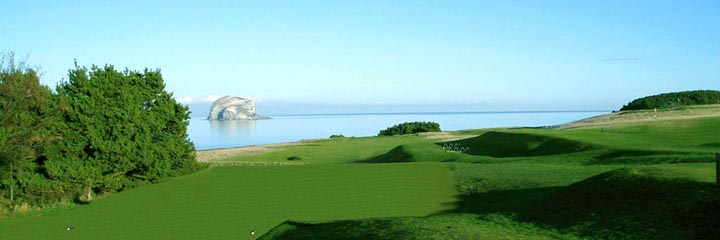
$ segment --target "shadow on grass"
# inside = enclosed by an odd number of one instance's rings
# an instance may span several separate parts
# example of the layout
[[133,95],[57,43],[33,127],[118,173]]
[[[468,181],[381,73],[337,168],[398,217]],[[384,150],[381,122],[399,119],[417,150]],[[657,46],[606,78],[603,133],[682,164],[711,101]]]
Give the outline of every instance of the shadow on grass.
[[565,187],[541,188],[479,193],[468,195],[460,195],[452,210],[437,214],[460,213],[489,214],[497,213],[510,216],[519,221],[532,223],[545,228],[550,228],[582,237],[605,239],[720,239],[720,193],[712,184],[680,179],[669,179],[657,176],[651,171],[621,169],[599,175]]
[[390,163],[413,162],[413,156],[406,150],[404,145],[401,145],[394,148],[386,153],[370,158],[362,160],[355,161],[355,163]]
[[693,163],[710,162],[714,161],[713,155],[710,153],[706,153],[667,151],[639,150],[615,150],[594,157],[590,162],[590,164],[651,164],[674,163]]
[[392,218],[377,218],[375,219],[353,220],[335,221],[317,224],[311,224],[293,221],[286,221],[278,225],[259,238],[259,240],[268,240],[270,239],[277,240],[314,239],[346,239],[350,240],[363,239],[385,239],[389,240],[404,239],[407,233],[405,229],[392,227],[394,223]]
[[536,204],[541,201],[550,197],[561,189],[561,187],[551,187],[549,188],[542,188],[502,191],[494,191],[464,195],[460,195],[456,196],[459,201],[447,204],[453,206],[452,210],[441,212],[436,214],[459,213],[470,213],[479,214],[500,213],[509,215],[524,216],[529,216]]
[[699,145],[700,146],[710,148],[716,148],[716,149],[720,148],[720,142],[710,142],[712,143],[707,143]]
[[457,151],[457,149],[467,154],[481,156],[486,156],[502,158],[507,157],[520,157],[541,156],[565,154],[581,152],[598,148],[590,144],[578,141],[541,135],[518,133],[513,133],[490,131],[476,137],[454,141],[438,143],[438,145]]

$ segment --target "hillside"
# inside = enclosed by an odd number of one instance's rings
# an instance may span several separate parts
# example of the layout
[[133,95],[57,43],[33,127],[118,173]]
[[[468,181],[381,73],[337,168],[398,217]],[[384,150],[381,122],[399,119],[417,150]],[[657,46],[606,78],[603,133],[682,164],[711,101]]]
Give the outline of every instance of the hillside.
[[607,125],[616,124],[631,123],[672,120],[711,117],[720,117],[720,104],[712,104],[708,105],[701,105],[670,108],[663,109],[637,110],[632,110],[610,113],[596,116],[560,125],[556,128],[565,129]]
[[632,110],[655,109],[674,108],[674,107],[699,105],[714,104],[720,104],[720,91],[710,90],[698,90],[694,91],[689,91],[666,93],[636,99],[625,105],[619,110],[623,111]]

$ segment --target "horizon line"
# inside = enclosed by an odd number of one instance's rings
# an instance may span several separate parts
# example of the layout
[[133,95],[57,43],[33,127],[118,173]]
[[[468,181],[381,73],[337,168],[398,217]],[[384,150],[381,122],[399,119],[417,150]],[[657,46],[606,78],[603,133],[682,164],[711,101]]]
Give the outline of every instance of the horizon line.
[[503,114],[526,113],[565,113],[600,112],[611,112],[614,110],[600,110],[596,109],[594,110],[530,110],[508,111],[452,111],[444,112],[440,111],[422,112],[374,112],[352,113],[322,113],[300,114],[285,114],[267,115],[270,117],[295,117],[308,116],[312,117],[317,116],[359,116],[382,115],[421,115],[444,114],[448,115],[471,114]]

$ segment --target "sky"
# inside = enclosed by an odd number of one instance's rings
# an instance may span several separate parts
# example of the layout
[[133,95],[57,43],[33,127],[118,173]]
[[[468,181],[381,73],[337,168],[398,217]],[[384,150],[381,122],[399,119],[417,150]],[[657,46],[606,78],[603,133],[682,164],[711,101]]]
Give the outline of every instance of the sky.
[[454,111],[511,110],[560,110],[617,109],[634,98],[666,92],[702,89],[720,89],[720,1],[676,0],[588,1],[256,1],[61,1],[0,0],[0,50],[14,52],[42,70],[41,82],[52,87],[65,78],[75,60],[83,66],[111,64],[116,67],[140,70],[144,68],[161,69],[168,90],[180,101],[190,104],[206,103],[222,95],[251,96],[262,104],[275,105],[290,109],[310,104],[329,106],[445,106]]

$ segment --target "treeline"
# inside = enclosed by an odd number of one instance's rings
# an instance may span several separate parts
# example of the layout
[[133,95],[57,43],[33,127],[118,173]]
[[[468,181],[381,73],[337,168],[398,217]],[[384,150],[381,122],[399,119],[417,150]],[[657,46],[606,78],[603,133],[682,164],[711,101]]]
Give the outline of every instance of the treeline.
[[132,71],[128,70],[118,71],[112,65],[85,67],[76,66],[69,70],[67,80],[60,82],[54,91],[39,83],[38,72],[22,63],[16,64],[12,54],[5,54],[0,62],[0,148],[0,208],[12,209],[51,205],[61,202],[79,201],[88,202],[95,196],[124,190],[141,184],[158,182],[167,177],[189,173],[203,167],[196,162],[194,145],[188,138],[186,131],[190,118],[188,107],[178,103],[166,90],[161,72],[157,70]]
[[668,93],[644,97],[642,98],[636,99],[625,105],[620,109],[621,111],[630,110],[634,110],[662,108],[670,108],[680,106],[698,105],[707,104],[720,104],[720,91],[710,90],[697,90],[695,91],[688,91]]
[[408,122],[395,125],[379,132],[378,136],[388,136],[409,134],[413,134],[423,132],[440,132],[441,130],[439,124],[434,122]]

